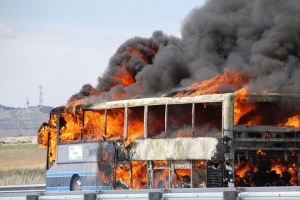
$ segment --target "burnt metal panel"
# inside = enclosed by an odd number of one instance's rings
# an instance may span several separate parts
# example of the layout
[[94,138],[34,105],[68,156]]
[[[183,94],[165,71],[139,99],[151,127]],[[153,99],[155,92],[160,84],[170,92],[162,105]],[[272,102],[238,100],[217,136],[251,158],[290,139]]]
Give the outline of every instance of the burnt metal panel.
[[212,158],[219,157],[220,150],[224,148],[223,147],[221,140],[217,138],[205,137],[200,137],[198,138],[191,138],[159,139],[155,139],[135,140],[131,146],[129,150],[130,155],[130,159],[135,160],[211,160]]
[[223,162],[208,162],[207,165],[207,182],[206,184],[208,188],[217,187],[223,187],[223,170],[224,172],[223,166]]
[[266,149],[289,150],[295,150],[299,149],[300,143],[300,135],[299,128],[288,127],[266,126],[235,126],[234,129],[235,130],[234,135],[232,142],[231,148],[240,149],[255,149],[253,150],[263,149],[268,150]]
[[256,126],[236,125],[238,126],[233,126],[233,131],[236,132],[252,132],[267,133],[271,132],[272,133],[279,133],[296,132],[300,132],[300,128],[291,127],[285,126],[270,126],[266,125]]
[[128,150],[124,147],[124,142],[122,141],[117,141],[113,144],[115,144],[116,152],[116,156],[118,157],[116,157],[118,161],[126,161],[130,160],[129,154]]
[[164,97],[148,98],[138,99],[122,100],[107,102],[89,105],[85,105],[83,106],[83,110],[100,110],[116,108],[131,107],[150,105],[154,105],[173,104],[180,104],[196,102],[200,103],[215,102],[222,102],[226,98],[229,96],[233,96],[235,94],[231,93],[227,93],[229,94],[215,94],[203,95],[192,97],[178,97],[174,98],[170,97]]
[[[232,98],[236,95],[233,93],[227,93],[225,94],[213,94],[201,95],[193,97],[188,97],[190,96],[184,97],[167,97],[145,98],[139,99],[121,100],[101,103],[89,105],[83,105],[83,110],[101,110],[115,108],[119,108],[127,106],[129,107],[140,106],[151,105],[174,104],[190,103],[195,102],[201,103],[214,102],[222,102]],[[300,96],[299,94],[286,94],[270,93],[265,95],[257,94],[247,94],[247,102],[273,102],[283,100],[299,100]]]

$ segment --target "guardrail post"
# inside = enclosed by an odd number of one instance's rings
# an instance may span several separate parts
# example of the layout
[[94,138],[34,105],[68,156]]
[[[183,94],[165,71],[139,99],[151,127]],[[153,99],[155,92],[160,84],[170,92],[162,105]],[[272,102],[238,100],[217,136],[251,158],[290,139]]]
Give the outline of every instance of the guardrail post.
[[91,193],[89,194],[84,194],[84,200],[96,200],[97,199],[97,195],[95,193]]
[[237,200],[238,195],[237,191],[223,191],[223,200]]
[[162,198],[162,193],[160,192],[149,192],[149,200],[161,200]]
[[37,195],[26,195],[26,200],[39,200],[39,196]]

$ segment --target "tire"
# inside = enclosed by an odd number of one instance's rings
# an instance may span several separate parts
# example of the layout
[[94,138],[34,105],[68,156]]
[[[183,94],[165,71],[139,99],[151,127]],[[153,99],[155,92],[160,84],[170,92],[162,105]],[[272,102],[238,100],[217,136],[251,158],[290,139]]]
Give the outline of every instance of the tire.
[[73,179],[71,186],[71,191],[82,191],[82,185],[81,178],[79,176],[75,176]]

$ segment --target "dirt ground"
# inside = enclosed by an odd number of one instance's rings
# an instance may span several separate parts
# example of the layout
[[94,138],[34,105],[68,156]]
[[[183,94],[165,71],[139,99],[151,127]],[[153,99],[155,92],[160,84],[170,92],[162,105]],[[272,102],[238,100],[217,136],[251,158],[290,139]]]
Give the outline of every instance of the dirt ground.
[[6,145],[23,144],[37,144],[37,136],[17,136],[15,137],[0,137],[0,145]]

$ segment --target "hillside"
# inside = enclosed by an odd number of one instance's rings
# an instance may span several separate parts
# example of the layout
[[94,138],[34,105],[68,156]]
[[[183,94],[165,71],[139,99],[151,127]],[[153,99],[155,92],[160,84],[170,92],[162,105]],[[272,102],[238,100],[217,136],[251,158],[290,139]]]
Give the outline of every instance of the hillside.
[[39,107],[19,108],[7,107],[0,105],[0,137],[19,136],[31,136],[36,135],[39,128],[41,124],[49,119],[49,114],[52,107],[44,106]]

